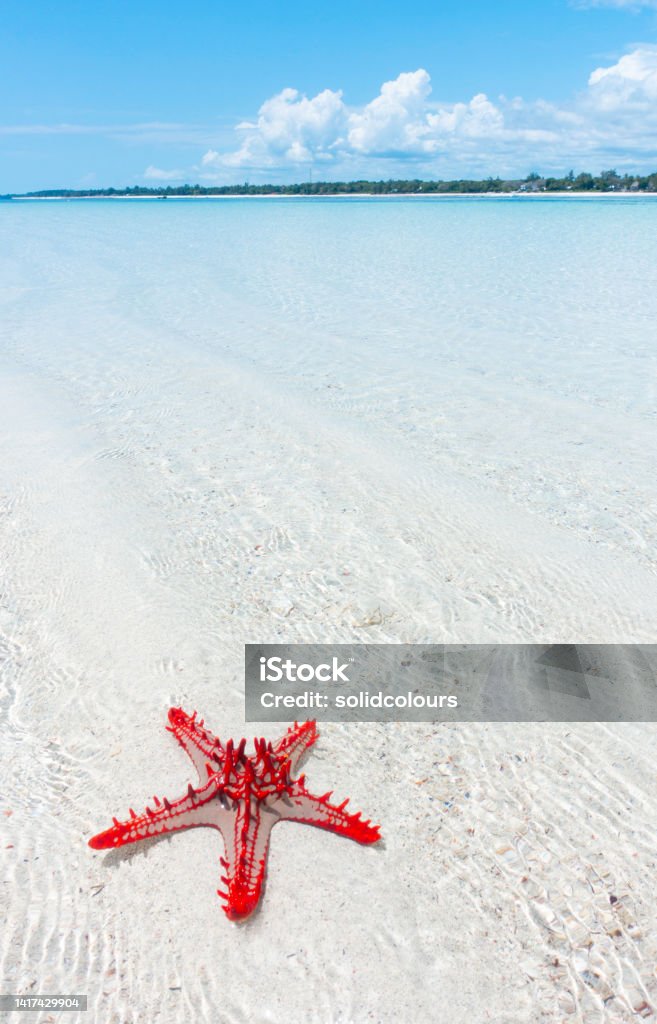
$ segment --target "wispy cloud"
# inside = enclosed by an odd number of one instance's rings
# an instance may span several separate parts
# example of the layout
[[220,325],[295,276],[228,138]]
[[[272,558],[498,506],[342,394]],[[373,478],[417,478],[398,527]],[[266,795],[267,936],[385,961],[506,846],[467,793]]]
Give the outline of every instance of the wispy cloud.
[[127,123],[129,124],[81,124],[69,123],[47,124],[24,124],[0,125],[0,136],[98,135],[129,142],[164,143],[189,143],[198,145],[209,144],[213,136],[213,130],[207,126],[181,123],[159,122]]
[[186,171],[179,169],[162,169],[152,165],[149,165],[144,172],[143,176],[146,180],[159,181],[181,181],[185,179]]
[[21,125],[0,125],[0,135],[8,136],[37,135],[67,135],[98,134],[101,128],[94,126],[69,124],[64,123],[52,125],[35,124]]
[[657,9],[657,0],[573,0],[573,6],[584,8],[606,7],[622,9],[626,9],[634,12],[638,12],[642,9]]

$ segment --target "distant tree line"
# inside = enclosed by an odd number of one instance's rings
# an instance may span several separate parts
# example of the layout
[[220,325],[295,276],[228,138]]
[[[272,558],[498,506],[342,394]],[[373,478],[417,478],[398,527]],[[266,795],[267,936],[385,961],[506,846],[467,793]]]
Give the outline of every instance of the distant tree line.
[[597,176],[586,173],[576,174],[572,171],[562,177],[542,176],[535,171],[523,179],[488,178],[483,180],[468,179],[424,181],[419,179],[394,179],[375,181],[361,180],[346,182],[306,182],[294,184],[242,184],[218,186],[184,185],[180,186],[152,187],[136,186],[118,189],[112,188],[76,190],[72,189],[52,189],[20,194],[14,193],[0,196],[1,199],[22,198],[168,197],[203,196],[253,196],[260,195],[305,196],[371,194],[378,195],[401,194],[463,194],[562,192],[657,192],[657,171],[647,175],[619,174],[615,169],[603,171]]

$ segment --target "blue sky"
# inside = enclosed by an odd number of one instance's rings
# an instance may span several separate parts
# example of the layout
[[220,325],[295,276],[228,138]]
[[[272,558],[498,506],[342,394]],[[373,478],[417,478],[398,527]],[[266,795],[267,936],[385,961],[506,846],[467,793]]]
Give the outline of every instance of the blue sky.
[[165,2],[94,4],[66,1],[5,5],[0,32],[0,192],[52,187],[90,187],[193,182],[278,181],[364,177],[475,177],[616,167],[631,170],[657,170],[657,1],[566,0],[479,2],[343,3],[227,3],[199,1],[187,8]]

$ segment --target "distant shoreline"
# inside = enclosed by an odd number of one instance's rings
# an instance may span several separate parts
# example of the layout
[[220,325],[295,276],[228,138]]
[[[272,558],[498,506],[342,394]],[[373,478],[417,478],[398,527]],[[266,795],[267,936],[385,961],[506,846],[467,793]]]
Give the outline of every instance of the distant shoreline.
[[563,177],[542,177],[534,173],[523,179],[503,179],[499,178],[440,180],[405,179],[336,181],[312,181],[276,185],[272,183],[205,186],[194,184],[155,187],[137,186],[120,188],[76,189],[42,189],[24,193],[5,193],[0,199],[85,199],[108,198],[114,199],[225,198],[268,198],[393,197],[457,197],[524,196],[533,197],[556,196],[640,195],[657,194],[657,170],[647,175],[629,174],[620,175],[614,170],[607,170],[596,176],[586,173],[576,175],[572,171]]
[[368,199],[454,200],[467,199],[490,200],[514,199],[546,201],[553,199],[618,200],[632,198],[657,198],[657,192],[622,191],[606,192],[593,191],[533,192],[516,192],[395,193],[328,193],[312,195],[271,193],[217,195],[112,195],[106,194],[84,195],[54,195],[44,196],[22,195],[0,196],[0,201],[34,202],[111,200],[116,201],[159,201],[167,198],[175,201],[240,200],[246,199],[259,200],[318,200],[345,199],[349,200]]

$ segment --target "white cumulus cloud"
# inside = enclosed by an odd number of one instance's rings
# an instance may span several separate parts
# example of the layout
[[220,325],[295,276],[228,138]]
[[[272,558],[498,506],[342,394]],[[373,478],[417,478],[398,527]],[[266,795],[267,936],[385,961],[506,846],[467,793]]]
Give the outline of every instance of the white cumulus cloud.
[[654,110],[657,99],[657,46],[642,46],[623,56],[616,64],[594,70],[588,79],[590,98],[603,109],[609,110],[639,106]]
[[492,98],[481,92],[466,100],[447,103],[434,99],[430,74],[421,67],[384,83],[375,97],[360,107],[348,107],[340,90],[326,89],[311,98],[289,87],[264,102],[255,119],[238,124],[239,147],[231,150],[209,149],[202,158],[200,172],[208,179],[222,179],[231,169],[280,170],[324,164],[327,175],[404,173],[404,165],[413,165],[417,174],[441,176],[526,173],[528,166],[562,170],[572,166],[594,170],[610,162],[621,167],[649,161],[657,165],[657,46],[641,44],[611,64],[592,70],[585,88],[568,103],[500,97]]
[[431,92],[430,76],[423,68],[414,72],[402,73],[395,80],[384,83],[378,96],[370,102],[360,111],[353,112],[349,118],[348,144],[355,152],[371,154],[431,152],[432,144],[428,137],[431,131],[428,119],[427,101]]
[[242,143],[238,150],[224,155],[210,149],[205,155],[202,162],[205,167],[220,166],[270,166],[282,163],[302,163],[328,155],[331,148],[336,146],[346,123],[346,109],[342,100],[342,93],[326,89],[311,99],[291,88],[286,88],[262,104],[256,122],[242,122],[236,129],[242,136]]
[[[503,136],[506,131],[503,111],[481,92],[468,102],[442,105],[431,101],[432,86],[429,72],[422,68],[402,73],[395,79],[384,83],[376,97],[360,108],[347,109],[340,91],[325,90],[311,99],[289,87],[262,104],[256,121],[242,123],[236,127],[242,139],[239,149],[225,153],[211,148],[202,159],[202,167],[207,170],[235,167],[266,168],[321,161],[334,161],[350,157],[397,157],[422,158],[448,148],[455,136],[470,139]],[[511,130],[508,135],[514,137],[518,134]]]
[[483,92],[474,96],[469,103],[460,102],[427,116],[430,129],[437,138],[445,134],[460,134],[469,138],[499,136],[505,129],[505,122],[503,112],[492,103]]

